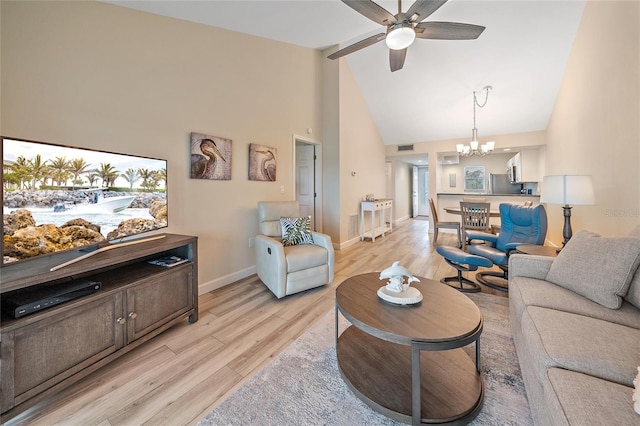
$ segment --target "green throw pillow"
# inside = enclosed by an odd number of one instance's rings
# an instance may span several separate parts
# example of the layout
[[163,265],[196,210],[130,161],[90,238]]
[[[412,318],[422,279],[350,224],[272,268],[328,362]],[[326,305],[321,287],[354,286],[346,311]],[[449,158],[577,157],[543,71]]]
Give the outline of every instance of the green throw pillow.
[[280,220],[282,232],[282,242],[284,246],[289,246],[307,244],[313,244],[313,239],[311,234],[310,223],[311,219],[310,215],[305,217],[282,217]]

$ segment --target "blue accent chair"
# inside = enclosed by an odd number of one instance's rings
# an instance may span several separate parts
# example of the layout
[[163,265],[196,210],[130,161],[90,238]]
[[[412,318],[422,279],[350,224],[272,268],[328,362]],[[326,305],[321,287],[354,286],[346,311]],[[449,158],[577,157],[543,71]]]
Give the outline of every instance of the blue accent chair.
[[[469,246],[468,253],[487,258],[503,272],[481,272],[476,274],[476,280],[482,284],[492,288],[508,292],[508,263],[509,255],[516,250],[518,246],[524,244],[543,245],[546,237],[547,229],[547,217],[544,205],[528,206],[503,203],[499,206],[501,222],[501,229],[499,235],[481,232],[468,231],[465,236],[470,240],[482,240],[491,244],[481,244]],[[493,277],[490,281],[486,277]]]
[[478,284],[462,276],[462,272],[476,271],[479,266],[486,267],[492,267],[493,263],[489,259],[468,253],[458,248],[447,246],[438,246],[436,250],[444,258],[446,262],[457,270],[457,276],[443,278],[439,281],[463,292],[479,292],[481,289]]

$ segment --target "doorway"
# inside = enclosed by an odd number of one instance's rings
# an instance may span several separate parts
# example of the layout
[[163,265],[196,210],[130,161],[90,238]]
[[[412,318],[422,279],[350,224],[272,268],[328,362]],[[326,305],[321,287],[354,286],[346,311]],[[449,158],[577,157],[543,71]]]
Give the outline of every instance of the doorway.
[[414,166],[413,169],[412,189],[413,203],[413,217],[420,216],[429,216],[428,172],[428,166]]
[[320,196],[321,192],[321,170],[320,157],[321,145],[316,141],[294,135],[294,186],[295,200],[299,203],[301,216],[311,216],[311,229],[317,231],[321,232],[322,217]]

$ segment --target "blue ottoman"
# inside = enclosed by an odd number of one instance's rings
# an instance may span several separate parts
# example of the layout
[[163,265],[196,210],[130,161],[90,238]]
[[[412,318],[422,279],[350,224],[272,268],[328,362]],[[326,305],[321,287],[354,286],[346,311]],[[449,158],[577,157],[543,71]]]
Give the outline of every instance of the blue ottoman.
[[457,248],[449,246],[437,246],[437,252],[444,258],[446,262],[458,271],[457,276],[442,278],[440,281],[460,291],[467,292],[477,292],[481,291],[479,284],[462,276],[462,272],[476,271],[480,267],[486,267],[490,268],[494,265],[489,259],[480,256],[474,255]]

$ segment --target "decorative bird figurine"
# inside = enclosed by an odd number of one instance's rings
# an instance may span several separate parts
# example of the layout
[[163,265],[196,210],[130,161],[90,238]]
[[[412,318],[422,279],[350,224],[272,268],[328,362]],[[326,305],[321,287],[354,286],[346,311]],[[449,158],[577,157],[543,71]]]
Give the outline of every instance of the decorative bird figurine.
[[191,178],[209,179],[213,179],[218,157],[223,161],[226,162],[223,156],[212,139],[207,138],[200,141],[200,151],[204,154],[191,154]]
[[263,158],[261,162],[260,171],[265,181],[276,181],[276,171],[275,154],[270,150],[262,151],[264,150],[257,150],[258,153],[263,154]]

